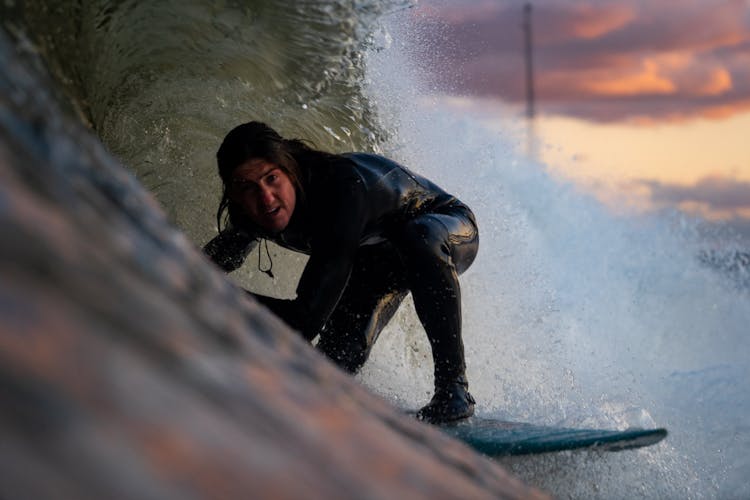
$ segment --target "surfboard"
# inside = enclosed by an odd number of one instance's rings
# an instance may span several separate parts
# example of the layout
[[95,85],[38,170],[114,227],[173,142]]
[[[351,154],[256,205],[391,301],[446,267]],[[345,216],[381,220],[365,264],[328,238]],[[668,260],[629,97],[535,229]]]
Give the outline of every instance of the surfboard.
[[665,438],[669,432],[663,428],[653,428],[649,429],[631,428],[625,430],[581,429],[550,426],[543,426],[526,423],[496,420],[478,417],[472,417],[453,423],[441,424],[436,426],[446,433],[464,442],[482,454],[492,457],[533,454],[586,449],[611,452],[639,448],[656,444]]

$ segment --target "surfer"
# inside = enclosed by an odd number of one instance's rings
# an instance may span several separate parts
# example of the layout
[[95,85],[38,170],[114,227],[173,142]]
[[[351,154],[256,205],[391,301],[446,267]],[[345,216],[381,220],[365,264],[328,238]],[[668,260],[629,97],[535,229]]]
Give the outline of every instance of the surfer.
[[[331,154],[311,148],[301,140],[284,138],[262,122],[251,122],[237,126],[226,135],[217,153],[218,172],[224,187],[217,213],[218,235],[204,247],[204,252],[227,273],[237,269],[260,241],[265,240],[268,258],[267,240],[311,256],[298,282],[296,299],[286,300],[251,294],[311,342],[318,336],[317,348],[349,373],[356,373],[365,362],[375,341],[408,292],[412,293],[415,309],[429,340],[434,362],[434,395],[416,416],[433,424],[472,416],[475,402],[468,390],[461,329],[460,289],[457,275],[468,269],[478,251],[478,233],[474,215],[468,207],[430,181],[379,155],[363,153]],[[272,276],[272,263],[263,271]]]

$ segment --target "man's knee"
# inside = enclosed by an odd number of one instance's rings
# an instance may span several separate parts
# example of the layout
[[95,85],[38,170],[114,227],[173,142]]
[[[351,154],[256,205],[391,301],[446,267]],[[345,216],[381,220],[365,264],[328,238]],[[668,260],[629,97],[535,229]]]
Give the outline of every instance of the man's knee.
[[416,218],[404,225],[400,247],[401,255],[413,264],[438,266],[445,265],[454,269],[459,274],[466,270],[473,262],[477,254],[479,237],[473,218],[460,214],[426,214]]
[[428,215],[424,215],[406,223],[400,236],[399,247],[402,254],[411,259],[435,259],[443,261],[451,257],[449,238],[449,233],[443,224],[435,217]]

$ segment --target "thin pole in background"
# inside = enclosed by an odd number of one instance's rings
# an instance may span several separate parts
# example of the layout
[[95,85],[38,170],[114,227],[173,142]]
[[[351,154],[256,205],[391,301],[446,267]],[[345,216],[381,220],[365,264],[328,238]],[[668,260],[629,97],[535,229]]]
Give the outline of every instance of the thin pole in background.
[[524,38],[525,60],[526,90],[526,107],[527,129],[527,153],[529,157],[536,158],[535,133],[534,129],[535,107],[534,76],[533,67],[533,48],[532,25],[532,7],[531,2],[526,2],[524,6],[524,17],[523,22]]

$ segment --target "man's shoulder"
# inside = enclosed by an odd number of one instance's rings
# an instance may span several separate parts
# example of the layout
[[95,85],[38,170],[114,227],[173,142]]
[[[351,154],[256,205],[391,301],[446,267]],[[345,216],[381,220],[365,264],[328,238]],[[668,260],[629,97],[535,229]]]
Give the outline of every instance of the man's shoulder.
[[370,166],[375,165],[392,167],[400,165],[393,160],[379,154],[367,152],[351,152],[339,155],[347,159],[360,166]]
[[353,168],[359,175],[363,181],[367,184],[377,183],[380,179],[397,174],[405,173],[410,174],[404,166],[389,158],[373,153],[356,152],[358,153],[348,153],[342,156],[351,162]]

